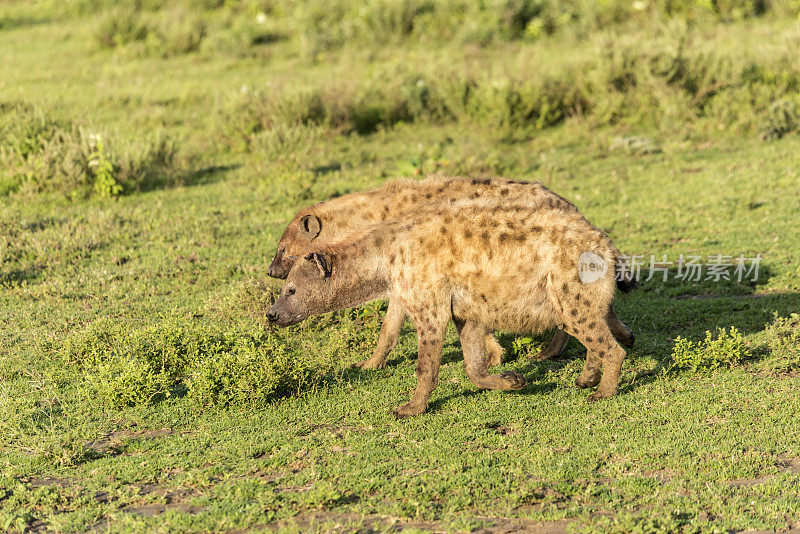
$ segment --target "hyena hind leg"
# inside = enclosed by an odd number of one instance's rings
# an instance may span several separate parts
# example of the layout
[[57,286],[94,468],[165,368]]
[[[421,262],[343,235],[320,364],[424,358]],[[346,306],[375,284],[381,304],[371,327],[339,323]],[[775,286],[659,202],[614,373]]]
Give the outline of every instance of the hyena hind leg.
[[[484,353],[488,367],[499,366],[502,362],[502,357],[504,353],[504,350],[492,332],[486,331],[484,338],[485,345],[484,348]],[[461,330],[465,322],[454,318],[453,320],[456,326],[457,331],[461,336]]]
[[598,385],[601,381],[602,371],[601,371],[603,363],[598,354],[593,351],[587,350],[586,360],[582,371],[575,381],[576,386],[582,389],[593,387]]
[[569,339],[569,335],[564,330],[559,328],[550,342],[544,350],[537,354],[530,357],[533,359],[539,361],[543,361],[556,356],[561,353]]
[[456,325],[459,332],[467,374],[470,380],[475,386],[485,389],[514,390],[523,388],[526,384],[525,378],[514,372],[508,371],[498,374],[488,374],[487,361],[484,353],[485,345],[486,328],[477,323],[469,322],[465,323],[457,320]]
[[606,319],[609,327],[615,339],[623,346],[627,348],[632,348],[634,345],[634,336],[630,329],[623,323],[619,319],[614,312],[610,306]]
[[[617,390],[622,363],[626,354],[624,349],[618,344],[614,338],[611,330],[604,320],[597,320],[604,318],[604,314],[590,313],[589,315],[583,323],[576,322],[567,326],[574,333],[573,335],[587,348],[587,357],[585,366],[583,371],[575,383],[580,387],[590,387],[598,383],[598,389],[587,398],[589,402],[614,396]],[[602,374],[599,372],[602,366]]]

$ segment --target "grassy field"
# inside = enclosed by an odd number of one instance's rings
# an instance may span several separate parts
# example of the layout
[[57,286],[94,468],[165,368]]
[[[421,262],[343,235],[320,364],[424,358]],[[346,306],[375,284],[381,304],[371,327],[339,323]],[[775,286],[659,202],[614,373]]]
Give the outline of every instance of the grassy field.
[[[0,459],[0,532],[410,531],[415,532],[719,532],[800,528],[800,55],[798,2],[571,2],[418,0],[232,2],[147,0],[119,5],[99,0],[0,2]],[[507,353],[502,368],[527,377],[528,387],[512,393],[476,390],[466,377],[455,330],[449,332],[440,379],[427,414],[397,422],[389,409],[406,402],[415,384],[416,334],[409,323],[385,370],[353,369],[375,346],[385,302],[320,317],[284,330],[264,328],[263,315],[281,286],[264,275],[284,227],[298,209],[319,200],[379,185],[393,178],[428,174],[499,175],[539,181],[571,200],[627,254],[671,262],[666,282],[659,273],[616,301],[615,310],[636,334],[636,346],[627,353],[618,397],[590,405],[574,384],[586,351],[572,339],[561,357],[545,362],[530,361],[550,337],[499,335]],[[677,279],[680,255],[710,263],[715,256],[761,258],[758,280]]]

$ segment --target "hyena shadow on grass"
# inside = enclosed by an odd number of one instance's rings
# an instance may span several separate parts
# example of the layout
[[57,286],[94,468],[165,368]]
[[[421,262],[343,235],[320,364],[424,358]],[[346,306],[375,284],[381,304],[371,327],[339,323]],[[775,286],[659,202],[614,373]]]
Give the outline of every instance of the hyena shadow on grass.
[[[527,382],[525,386],[521,389],[509,391],[503,391],[501,395],[522,396],[548,394],[560,388],[564,385],[555,380],[545,378],[547,373],[542,371],[542,366],[538,372],[531,373],[525,369],[536,364],[541,364],[541,362],[533,362],[533,364],[526,364],[524,368],[520,367],[515,370],[525,375]],[[429,403],[428,408],[431,412],[435,412],[451,402],[467,397],[498,394],[495,390],[480,389],[471,384],[467,384],[462,388],[450,394],[443,395],[434,399]],[[545,365],[552,368],[557,362],[547,362]],[[568,360],[563,360],[564,363],[558,367],[563,367],[568,364]]]

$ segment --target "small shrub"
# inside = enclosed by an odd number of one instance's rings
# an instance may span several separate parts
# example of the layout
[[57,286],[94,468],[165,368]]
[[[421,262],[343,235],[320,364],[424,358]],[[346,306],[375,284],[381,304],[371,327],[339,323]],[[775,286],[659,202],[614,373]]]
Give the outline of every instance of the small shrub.
[[152,34],[152,38],[148,39],[148,53],[165,57],[190,53],[198,50],[207,32],[206,24],[202,16],[192,11],[179,7],[171,10],[159,12],[156,26]]
[[93,190],[96,195],[102,198],[114,197],[118,195],[122,192],[122,187],[117,181],[115,177],[115,169],[114,165],[110,160],[100,136],[90,136],[90,140],[92,152],[88,156],[88,161],[87,165],[94,178]]
[[288,94],[281,94],[274,90],[268,92],[246,90],[220,112],[224,135],[233,146],[243,149],[249,148],[255,137],[264,132],[269,132],[281,126],[287,127],[325,124],[327,112],[320,91],[304,91]]
[[261,320],[265,317],[268,310],[275,302],[280,292],[280,288],[278,284],[262,278],[247,280],[241,283],[228,305],[229,308],[241,309],[245,311],[246,315],[254,319]]
[[290,124],[278,125],[256,137],[254,144],[264,155],[269,157],[273,160],[284,158],[291,158],[299,164],[303,157],[297,158],[298,154],[309,154],[313,152],[319,141],[324,134],[324,130],[320,126],[300,124]]
[[376,41],[385,43],[394,39],[398,39],[410,36],[414,31],[417,18],[422,14],[432,12],[434,8],[433,2],[425,0],[371,0],[363,10],[363,23],[359,26],[363,26]]
[[86,377],[86,386],[92,397],[96,398],[105,405],[115,408],[145,404],[170,395],[174,382],[167,373],[157,370],[147,362],[137,358],[126,358],[119,355],[115,355],[97,364]]
[[122,144],[114,155],[118,181],[129,191],[151,189],[157,187],[169,187],[181,184],[185,174],[185,168],[187,161],[180,157],[174,141],[163,133],[158,132],[145,135],[134,142]]
[[797,105],[794,101],[786,99],[781,99],[770,105],[768,109],[761,128],[761,139],[778,139],[789,133],[800,130],[800,112]]
[[123,334],[121,326],[115,325],[108,320],[101,320],[73,333],[66,337],[62,345],[57,349],[57,353],[62,361],[69,366],[74,366],[81,369],[90,368],[100,363],[114,351],[118,340]]
[[270,44],[286,40],[290,37],[286,29],[282,28],[277,20],[260,11],[256,13],[249,11],[244,13],[230,13],[216,14],[210,21],[210,25],[207,29],[207,36],[202,40],[201,49],[212,53],[221,52],[239,55],[249,55],[253,53],[253,47]]
[[144,40],[148,35],[148,28],[142,19],[140,12],[133,6],[128,6],[115,8],[102,17],[96,28],[94,35],[95,41],[103,48],[115,48],[132,42]]
[[768,350],[768,356],[764,362],[764,367],[771,373],[788,373],[800,370],[800,314],[794,313],[787,317],[777,317],[766,329],[766,346]]
[[253,335],[245,336],[238,339],[230,350],[223,352],[212,358],[204,358],[193,367],[186,381],[189,398],[198,405],[222,405],[249,404],[262,405],[277,398],[296,394],[317,385],[320,379],[320,368],[313,358],[298,353],[266,331],[261,331]]
[[745,339],[733,325],[729,330],[719,329],[716,338],[710,331],[706,331],[706,336],[703,341],[695,342],[680,337],[676,338],[671,357],[673,369],[687,370],[693,373],[712,371],[723,367],[732,368],[741,362],[748,354]]
[[22,101],[14,101],[0,104],[0,150],[7,154],[12,153],[25,160],[34,155],[41,152],[49,142],[53,140],[59,133],[71,127],[70,123],[53,119],[40,110]]

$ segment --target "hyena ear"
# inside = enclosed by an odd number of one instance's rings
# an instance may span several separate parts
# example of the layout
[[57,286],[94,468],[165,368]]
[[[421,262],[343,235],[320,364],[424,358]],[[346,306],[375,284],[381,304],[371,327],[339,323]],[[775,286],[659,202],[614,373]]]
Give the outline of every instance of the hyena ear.
[[317,267],[324,278],[329,278],[332,273],[332,259],[329,255],[317,252],[313,252],[306,255],[305,259],[316,264]]
[[300,220],[300,225],[302,230],[312,239],[318,236],[321,230],[321,220],[317,217],[313,215],[304,215]]

